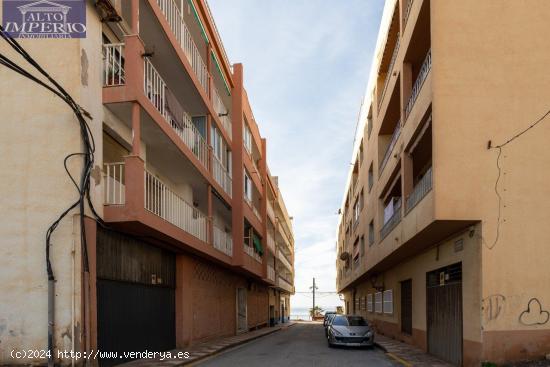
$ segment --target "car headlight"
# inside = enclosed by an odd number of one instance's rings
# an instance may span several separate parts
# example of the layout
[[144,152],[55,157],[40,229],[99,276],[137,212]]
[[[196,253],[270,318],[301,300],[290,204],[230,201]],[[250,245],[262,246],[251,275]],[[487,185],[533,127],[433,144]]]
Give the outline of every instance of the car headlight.
[[334,335],[337,335],[341,336],[342,334],[342,333],[335,329],[331,329],[331,330]]
[[365,337],[370,338],[371,338],[373,334],[372,333],[371,331],[367,331],[364,335]]

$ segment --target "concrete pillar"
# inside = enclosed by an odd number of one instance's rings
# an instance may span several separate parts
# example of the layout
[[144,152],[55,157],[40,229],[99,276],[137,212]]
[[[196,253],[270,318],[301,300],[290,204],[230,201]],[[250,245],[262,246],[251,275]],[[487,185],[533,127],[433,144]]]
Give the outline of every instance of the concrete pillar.
[[141,152],[141,122],[140,115],[141,111],[139,103],[135,102],[132,102],[131,120],[132,122],[132,148],[131,153],[135,156],[140,156]]
[[144,211],[145,197],[144,162],[141,157],[134,155],[124,157],[125,167],[125,194],[126,200],[125,209],[127,212],[128,216],[137,217]]
[[131,32],[134,36],[139,34],[139,0],[131,0],[131,6],[130,4],[131,10]]
[[405,215],[406,205],[406,200],[412,191],[414,186],[413,177],[413,161],[411,156],[405,151],[403,151],[401,159],[401,182],[402,188],[401,186],[402,192],[402,214]]

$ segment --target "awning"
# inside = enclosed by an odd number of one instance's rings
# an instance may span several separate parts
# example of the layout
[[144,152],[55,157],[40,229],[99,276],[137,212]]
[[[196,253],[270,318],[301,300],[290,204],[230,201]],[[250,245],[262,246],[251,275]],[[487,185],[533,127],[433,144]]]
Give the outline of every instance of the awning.
[[258,236],[254,234],[253,237],[253,243],[255,251],[261,256],[263,256],[263,248],[261,242],[261,241]]

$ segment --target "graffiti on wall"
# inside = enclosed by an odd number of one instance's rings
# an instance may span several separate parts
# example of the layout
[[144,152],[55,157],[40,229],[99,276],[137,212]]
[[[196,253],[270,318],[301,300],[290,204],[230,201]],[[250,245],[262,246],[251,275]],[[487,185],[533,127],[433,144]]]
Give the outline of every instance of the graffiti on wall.
[[529,326],[544,325],[550,321],[550,314],[547,310],[543,310],[541,302],[536,298],[531,298],[528,303],[527,309],[522,312],[519,317],[519,322],[524,325]]
[[482,308],[484,316],[486,321],[491,321],[497,319],[503,312],[504,306],[506,301],[506,297],[501,294],[493,294],[483,299],[482,304]]

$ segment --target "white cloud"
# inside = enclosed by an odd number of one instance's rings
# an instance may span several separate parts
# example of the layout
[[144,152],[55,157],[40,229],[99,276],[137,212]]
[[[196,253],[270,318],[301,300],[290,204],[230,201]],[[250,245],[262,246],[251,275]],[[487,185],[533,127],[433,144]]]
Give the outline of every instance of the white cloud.
[[[270,1],[244,0],[209,0],[211,7],[231,62],[242,62],[244,66],[245,86],[262,135],[267,138],[269,167],[273,175],[277,175],[289,212],[293,216],[296,244],[296,275],[295,282],[297,291],[308,291],[314,276],[321,291],[335,291],[336,268],[335,236],[338,217],[336,213],[340,205],[349,167],[355,126],[370,67],[384,0],[350,0],[338,2],[326,0],[274,0]],[[325,295],[318,299],[321,306],[334,306],[339,303],[337,295]],[[308,307],[312,300],[303,294],[298,294],[292,300],[293,306]]]

